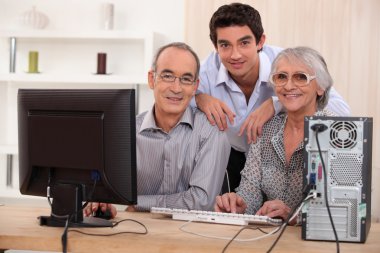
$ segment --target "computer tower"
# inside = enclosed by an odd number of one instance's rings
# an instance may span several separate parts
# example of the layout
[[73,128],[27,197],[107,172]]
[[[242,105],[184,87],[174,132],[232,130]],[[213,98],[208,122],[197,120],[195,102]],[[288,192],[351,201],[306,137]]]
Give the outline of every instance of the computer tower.
[[[372,139],[373,119],[368,117],[332,117],[313,116],[305,117],[304,160],[304,186],[309,185],[312,193],[314,192],[317,197],[306,201],[302,209],[302,239],[312,240],[336,241],[328,214],[325,198],[326,194],[339,241],[354,242],[365,242],[371,225],[371,189],[372,155]],[[325,192],[325,176],[322,159],[326,168],[327,192]],[[319,153],[317,139],[317,131],[320,149]]]

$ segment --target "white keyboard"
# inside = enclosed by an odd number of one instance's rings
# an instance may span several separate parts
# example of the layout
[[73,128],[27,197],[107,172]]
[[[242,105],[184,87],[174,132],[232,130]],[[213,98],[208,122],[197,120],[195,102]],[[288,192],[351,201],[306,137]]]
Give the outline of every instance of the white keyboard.
[[161,214],[167,216],[171,216],[172,219],[189,221],[202,222],[215,223],[224,224],[241,225],[256,224],[272,225],[277,226],[283,223],[282,219],[276,219],[265,216],[242,214],[227,213],[207,211],[180,209],[163,208],[157,207],[151,207],[151,213],[157,214]]

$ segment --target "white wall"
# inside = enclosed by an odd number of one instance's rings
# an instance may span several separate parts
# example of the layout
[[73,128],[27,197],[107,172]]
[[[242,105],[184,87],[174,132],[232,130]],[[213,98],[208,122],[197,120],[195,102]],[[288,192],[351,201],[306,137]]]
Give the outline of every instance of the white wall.
[[183,33],[184,21],[184,0],[162,0],[158,1],[150,0],[112,0],[110,1],[102,0],[13,0],[0,0],[0,29],[21,28],[17,23],[20,16],[34,6],[40,11],[46,13],[50,20],[47,29],[72,30],[96,30],[101,29],[100,21],[101,13],[101,5],[105,2],[113,3],[115,7],[115,30],[137,30],[156,31],[166,35],[171,40],[183,40],[184,32]]

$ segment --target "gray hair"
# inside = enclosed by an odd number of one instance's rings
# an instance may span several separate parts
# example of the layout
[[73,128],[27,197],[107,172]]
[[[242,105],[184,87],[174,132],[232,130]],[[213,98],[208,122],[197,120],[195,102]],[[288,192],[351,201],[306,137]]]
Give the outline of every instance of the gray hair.
[[157,62],[159,57],[164,50],[171,47],[184,50],[189,52],[193,55],[196,62],[196,68],[195,79],[198,79],[200,67],[200,61],[197,55],[193,49],[188,45],[186,43],[180,42],[172,42],[174,43],[170,43],[163,46],[158,49],[156,54],[153,60],[152,65],[151,67],[153,71],[156,71],[157,67]]
[[318,109],[323,109],[327,104],[329,97],[329,92],[333,84],[332,78],[328,70],[327,65],[323,57],[315,50],[311,48],[307,47],[296,47],[294,48],[289,48],[285,49],[279,53],[275,59],[272,64],[271,70],[271,74],[276,72],[278,61],[283,58],[290,59],[295,59],[299,61],[309,67],[314,73],[316,77],[317,85],[325,91],[322,96],[317,95],[317,103]]

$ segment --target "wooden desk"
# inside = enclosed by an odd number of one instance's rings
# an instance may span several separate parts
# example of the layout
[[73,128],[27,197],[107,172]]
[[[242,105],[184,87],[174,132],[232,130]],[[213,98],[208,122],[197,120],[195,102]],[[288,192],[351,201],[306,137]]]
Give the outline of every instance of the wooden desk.
[[[227,242],[226,240],[212,239],[197,236],[182,232],[178,229],[185,222],[155,218],[149,213],[136,213],[118,212],[118,219],[131,218],[139,221],[146,225],[149,231],[147,235],[125,234],[108,237],[91,236],[70,232],[68,236],[68,251],[75,252],[208,252],[221,252]],[[0,249],[21,249],[45,251],[62,251],[61,242],[62,228],[40,227],[36,218],[40,215],[49,215],[49,209],[14,206],[0,206]],[[336,252],[336,246],[334,242],[303,241],[301,237],[301,227],[288,227],[275,248],[272,252],[328,252],[332,253]],[[355,243],[341,243],[341,252],[369,253],[380,252],[380,224],[376,223],[371,226],[369,237],[365,244]],[[186,228],[192,231],[205,234],[231,237],[241,228],[238,226],[198,223],[192,223]],[[257,241],[247,242],[233,242],[226,252],[266,252],[278,234]],[[141,227],[133,223],[125,222],[114,228],[86,228],[81,230],[86,232],[101,233],[110,233],[120,231],[142,231]],[[259,231],[245,230],[239,238],[252,238],[262,235]]]

